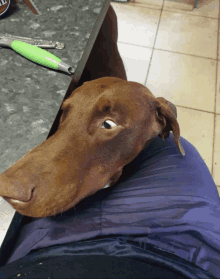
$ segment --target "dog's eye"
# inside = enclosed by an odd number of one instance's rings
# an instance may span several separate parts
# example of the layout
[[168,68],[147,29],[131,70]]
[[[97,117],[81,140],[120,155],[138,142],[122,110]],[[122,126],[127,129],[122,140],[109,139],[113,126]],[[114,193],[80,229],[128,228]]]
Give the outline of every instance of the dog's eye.
[[107,120],[103,122],[102,127],[102,128],[109,129],[113,128],[113,127],[117,126],[117,124],[110,120]]

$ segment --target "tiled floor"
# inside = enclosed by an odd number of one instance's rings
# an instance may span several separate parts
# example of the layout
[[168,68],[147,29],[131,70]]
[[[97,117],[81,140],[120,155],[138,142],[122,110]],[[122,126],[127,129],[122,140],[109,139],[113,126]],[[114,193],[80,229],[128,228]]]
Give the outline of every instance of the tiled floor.
[[219,12],[219,0],[201,0],[197,8],[192,11],[179,9],[181,4],[163,0],[138,0],[127,3],[111,3],[118,17],[118,26],[119,32],[118,45],[120,53],[125,64],[128,80],[135,81],[147,86],[156,97],[162,96],[176,105],[181,132],[181,135],[195,146],[206,163],[220,192],[220,62],[220,48],[219,41],[220,37],[219,24],[220,15]]

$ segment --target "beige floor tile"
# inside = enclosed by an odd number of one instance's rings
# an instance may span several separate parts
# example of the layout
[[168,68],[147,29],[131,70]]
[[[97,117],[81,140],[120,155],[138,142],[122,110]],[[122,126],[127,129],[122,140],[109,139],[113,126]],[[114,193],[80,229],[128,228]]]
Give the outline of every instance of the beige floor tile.
[[173,2],[165,0],[164,7],[163,9],[166,10],[172,10],[176,12],[184,13],[193,15],[209,17],[214,18],[218,18],[219,14],[219,0],[200,0],[198,5],[197,8],[196,8],[192,10],[182,10],[186,7],[181,6],[180,5],[178,10],[178,7],[179,3],[175,3],[175,6],[173,6]]
[[138,82],[144,85],[145,83],[146,78],[148,69],[149,68],[150,58],[152,54],[152,49],[143,47],[126,44],[118,43],[118,49],[124,63],[127,75],[127,80],[132,81]]
[[215,59],[217,58],[217,42],[218,20],[216,19],[207,18],[178,13],[163,11],[160,23],[157,37],[155,47],[156,49],[160,49],[178,52],[188,54],[200,56]]
[[169,0],[165,0],[164,3],[164,10],[173,10],[179,12],[183,11],[181,10],[192,11],[194,7],[194,5],[190,3],[193,1],[176,0],[174,1]]
[[118,42],[133,44],[141,46],[153,47],[160,15],[160,10],[147,8],[138,7],[126,5],[115,3],[111,3],[117,15],[118,19]]
[[220,61],[218,61],[218,66],[217,81],[217,91],[216,95],[217,93],[216,98],[216,113],[220,114]]
[[214,152],[214,163],[213,176],[215,181],[217,185],[220,185],[220,115],[217,115],[216,118],[215,135]]
[[218,192],[220,197],[220,186],[217,186]]
[[204,58],[196,57],[159,50],[154,50],[149,73],[146,84],[153,94],[158,97],[161,96],[166,98],[176,105],[212,112],[214,112],[215,90],[216,61]]
[[195,110],[186,108],[177,107],[177,117],[180,127],[180,132],[181,136],[190,142],[198,151],[208,167],[211,173],[212,165],[213,139],[214,119],[214,114]]
[[163,0],[131,0],[131,2],[128,2],[127,5],[133,6],[137,6],[145,8],[147,7],[151,8],[160,9],[162,8]]
[[[219,43],[218,48],[218,60],[220,60],[220,43]],[[218,36],[219,34],[219,42],[220,42],[220,30]],[[219,31],[220,29],[220,20],[219,22]]]
[[9,226],[11,222],[13,217],[14,217],[15,211],[10,204],[5,201],[1,196],[0,199],[0,247],[4,239],[7,232]]

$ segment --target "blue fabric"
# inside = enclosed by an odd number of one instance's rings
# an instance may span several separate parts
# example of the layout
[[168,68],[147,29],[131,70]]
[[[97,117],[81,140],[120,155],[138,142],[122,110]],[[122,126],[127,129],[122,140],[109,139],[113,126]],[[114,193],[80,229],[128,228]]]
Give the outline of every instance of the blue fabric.
[[78,204],[75,208],[56,216],[36,220],[24,226],[21,231],[13,252],[8,262],[12,262],[26,255],[31,251],[49,246],[85,240],[100,236],[119,235],[124,236],[139,242],[143,247],[149,243],[161,249],[175,254],[193,263],[219,278],[220,270],[220,201],[217,188],[207,167],[196,149],[187,141],[181,137],[180,141],[186,152],[185,158],[177,151],[172,134],[164,141],[158,137],[154,138],[150,145],[137,156],[135,160],[126,167],[120,180],[115,186],[102,190]]

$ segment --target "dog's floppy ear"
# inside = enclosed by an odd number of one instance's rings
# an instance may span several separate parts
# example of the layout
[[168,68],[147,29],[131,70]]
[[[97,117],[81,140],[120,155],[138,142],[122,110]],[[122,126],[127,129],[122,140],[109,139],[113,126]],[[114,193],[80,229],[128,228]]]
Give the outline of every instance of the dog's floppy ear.
[[158,135],[160,138],[164,139],[169,137],[169,132],[172,131],[174,136],[174,140],[179,150],[182,154],[184,156],[185,156],[185,152],[181,144],[179,139],[180,135],[180,130],[179,125],[177,121],[177,112],[176,108],[173,104],[162,97],[157,97],[159,98],[156,98],[158,102],[157,110],[156,112],[157,120],[161,126],[161,129]]

